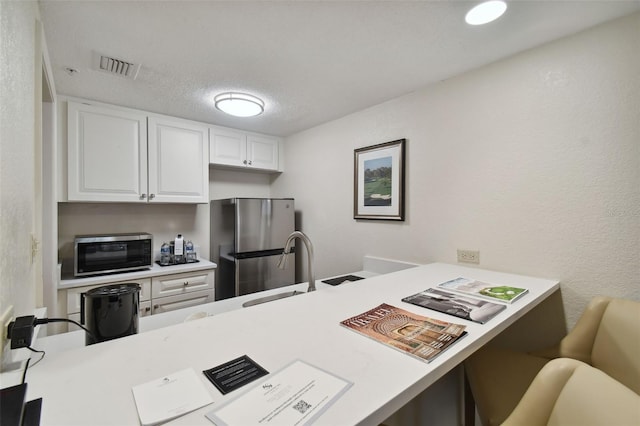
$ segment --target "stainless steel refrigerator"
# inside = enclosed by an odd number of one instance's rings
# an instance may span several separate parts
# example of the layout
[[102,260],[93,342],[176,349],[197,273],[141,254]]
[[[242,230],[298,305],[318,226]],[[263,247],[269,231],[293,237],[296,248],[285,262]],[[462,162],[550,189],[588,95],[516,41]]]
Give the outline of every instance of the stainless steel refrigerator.
[[233,198],[211,201],[210,211],[211,219],[210,226],[211,238],[210,242],[211,260],[218,265],[215,283],[215,301],[294,284],[295,280],[295,260],[290,258],[287,269],[278,269],[277,263],[283,251],[287,237],[295,230],[294,202],[292,198],[277,199],[261,198]]

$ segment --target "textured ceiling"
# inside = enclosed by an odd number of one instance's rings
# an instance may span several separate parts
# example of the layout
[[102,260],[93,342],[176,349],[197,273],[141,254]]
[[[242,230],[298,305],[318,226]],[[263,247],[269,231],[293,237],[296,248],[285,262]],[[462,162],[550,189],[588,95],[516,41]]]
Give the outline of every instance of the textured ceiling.
[[[41,13],[58,93],[231,127],[285,136],[419,89],[425,86],[614,18],[640,10],[640,1],[511,1],[505,15],[493,23],[478,28],[464,24],[464,15],[474,2],[453,1],[75,1],[40,0]],[[265,113],[257,117],[245,119],[234,118],[217,111],[211,102],[212,95],[229,90],[248,92],[261,97],[266,103]],[[141,64],[137,79],[132,80],[95,70],[91,64],[94,52]],[[65,72],[65,66],[77,69],[73,76]]]

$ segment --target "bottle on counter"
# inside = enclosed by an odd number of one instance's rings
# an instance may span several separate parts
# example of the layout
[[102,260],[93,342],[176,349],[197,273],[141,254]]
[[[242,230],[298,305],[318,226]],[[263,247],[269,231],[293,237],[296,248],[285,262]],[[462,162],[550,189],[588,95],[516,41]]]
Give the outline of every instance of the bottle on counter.
[[196,261],[196,254],[193,243],[191,240],[189,240],[185,242],[185,258],[187,263],[197,262]]
[[171,259],[170,246],[167,242],[163,242],[161,246],[160,253],[160,265],[165,266],[169,265],[171,263]]
[[182,235],[183,234],[178,234],[174,242],[175,246],[174,247],[175,263],[184,263],[184,239]]

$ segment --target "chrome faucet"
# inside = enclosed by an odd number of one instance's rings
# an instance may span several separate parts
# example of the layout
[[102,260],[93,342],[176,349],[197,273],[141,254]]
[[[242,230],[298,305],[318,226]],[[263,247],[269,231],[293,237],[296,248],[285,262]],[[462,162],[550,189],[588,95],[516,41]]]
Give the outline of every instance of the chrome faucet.
[[300,231],[295,231],[289,235],[286,241],[284,250],[277,265],[281,270],[286,268],[287,255],[290,254],[291,244],[295,238],[299,238],[305,245],[308,257],[308,278],[309,284],[307,292],[311,292],[316,290],[315,285],[315,279],[313,271],[313,246],[309,238],[305,234]]

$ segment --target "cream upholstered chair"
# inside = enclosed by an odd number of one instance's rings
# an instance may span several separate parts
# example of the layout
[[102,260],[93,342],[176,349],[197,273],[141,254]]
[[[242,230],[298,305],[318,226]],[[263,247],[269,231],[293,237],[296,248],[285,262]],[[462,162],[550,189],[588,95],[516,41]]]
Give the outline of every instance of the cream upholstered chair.
[[640,395],[603,372],[580,361],[566,358],[558,358],[547,363],[536,376],[517,406],[503,424],[503,426],[561,426],[574,425],[587,426],[620,425],[640,425]]
[[537,353],[524,353],[488,347],[480,349],[465,361],[465,371],[477,408],[483,426],[499,425],[506,419],[516,406],[533,380],[544,365],[554,358],[564,357],[582,361],[600,370],[640,395],[640,302],[604,297],[597,297],[592,300],[571,332],[554,347]]

